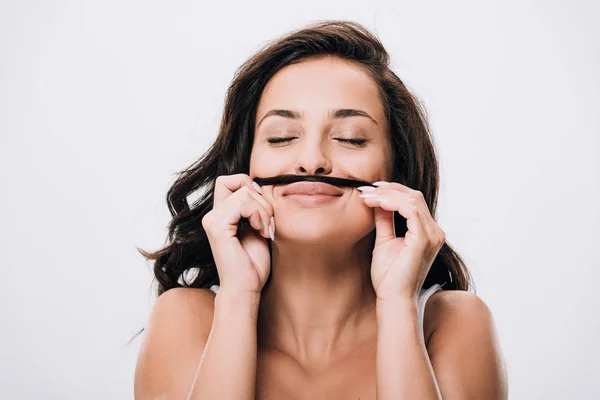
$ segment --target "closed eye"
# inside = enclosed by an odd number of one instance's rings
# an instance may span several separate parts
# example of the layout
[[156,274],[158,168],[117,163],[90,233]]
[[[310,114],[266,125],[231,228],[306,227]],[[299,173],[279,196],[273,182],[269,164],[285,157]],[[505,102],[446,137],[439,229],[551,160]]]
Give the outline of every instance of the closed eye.
[[[341,142],[345,142],[350,143],[356,145],[362,145],[367,142],[367,139],[341,139],[339,138],[335,140],[337,140]],[[278,143],[288,142],[297,138],[293,137],[289,138],[284,138],[282,137],[278,138],[274,137],[276,138],[270,138],[269,137],[268,142],[273,144]]]
[[287,142],[292,140],[295,139],[294,137],[290,138],[286,138],[280,137],[282,138],[269,138],[268,141],[270,143],[278,143]]
[[335,139],[342,142],[346,142],[357,145],[362,145],[367,142],[367,139]]

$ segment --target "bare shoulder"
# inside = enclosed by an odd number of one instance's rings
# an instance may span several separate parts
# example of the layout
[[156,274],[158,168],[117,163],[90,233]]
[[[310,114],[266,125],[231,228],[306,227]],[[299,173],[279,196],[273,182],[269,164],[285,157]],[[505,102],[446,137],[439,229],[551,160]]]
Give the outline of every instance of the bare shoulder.
[[[148,334],[151,335],[153,330],[159,329],[160,331],[177,332],[181,330],[180,334],[190,334],[196,336],[208,336],[211,328],[214,311],[214,303],[215,293],[208,289],[192,288],[174,288],[165,292],[156,300],[151,313],[148,330]],[[168,325],[168,330],[162,328]]]
[[449,318],[451,315],[456,317],[458,314],[462,315],[484,314],[491,314],[490,309],[481,297],[474,293],[462,290],[440,290],[432,294],[427,305],[432,311],[430,312],[435,316],[434,320],[439,323],[443,322],[444,318]]
[[145,331],[136,366],[134,386],[135,398],[152,398],[166,394],[175,397],[185,397],[193,380],[194,375],[211,329],[214,310],[214,293],[208,289],[182,288],[174,288],[165,292],[157,298],[153,306]]
[[212,314],[214,310],[214,305],[215,293],[209,289],[199,288],[186,288],[180,287],[171,289],[163,293],[156,301],[155,308],[162,306],[167,308],[174,307],[173,311],[190,312],[188,311],[199,312],[208,312]]
[[452,333],[460,335],[459,328],[472,329],[474,324],[485,325],[493,329],[493,316],[491,311],[483,299],[476,294],[471,292],[460,290],[440,290],[431,295],[427,303],[424,318],[424,324],[428,327],[427,344],[435,336],[438,342],[441,340],[454,340],[448,335]]
[[484,300],[475,293],[457,290],[435,292],[427,303],[429,308],[425,316],[431,325],[427,349],[443,398],[476,398],[507,399],[508,388],[506,367],[496,326],[492,312]]

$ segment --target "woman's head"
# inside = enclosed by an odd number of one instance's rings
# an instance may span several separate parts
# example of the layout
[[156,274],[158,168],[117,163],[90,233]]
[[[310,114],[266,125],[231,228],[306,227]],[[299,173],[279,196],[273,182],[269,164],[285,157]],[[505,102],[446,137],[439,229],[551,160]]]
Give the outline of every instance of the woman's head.
[[[240,67],[227,91],[223,115],[217,139],[200,159],[182,172],[167,194],[167,202],[173,217],[169,225],[168,245],[155,253],[140,252],[149,259],[155,260],[154,269],[159,295],[171,288],[180,286],[205,287],[220,283],[208,241],[201,222],[204,215],[212,209],[214,185],[217,176],[246,173],[252,178],[290,174],[301,175],[325,175],[370,181],[387,180],[399,182],[422,192],[434,218],[436,211],[439,174],[437,160],[424,109],[403,83],[389,67],[389,56],[378,39],[359,24],[345,21],[326,21],[313,24],[271,42]],[[446,243],[437,256],[424,283],[425,288],[434,283],[446,284],[446,288],[468,290],[470,278],[463,261]],[[355,228],[355,235],[373,229],[372,211],[356,198],[348,197],[327,207],[361,222]],[[300,224],[292,212],[298,205],[274,206],[277,216],[286,215],[277,222],[278,233],[290,232],[294,224]],[[406,231],[405,219],[395,212],[396,235],[403,236]],[[269,186],[266,196],[277,202],[283,187]],[[202,188],[204,193],[192,205],[188,204],[187,195]],[[318,209],[304,210],[302,217],[323,218]],[[280,137],[296,138],[288,142],[276,143]],[[336,227],[332,224],[323,229],[330,235]],[[346,195],[355,190],[345,187]],[[359,140],[355,142],[345,142],[339,139]],[[191,279],[188,272],[197,272]],[[354,224],[342,224],[346,229]]]
[[[253,129],[253,140],[250,158],[249,175],[255,177],[286,175],[311,176],[329,176],[363,180],[369,182],[391,179],[392,160],[391,147],[384,107],[377,84],[361,64],[332,56],[318,56],[283,67],[268,81],[259,99]],[[287,186],[265,186],[262,195],[272,203],[275,211],[279,245],[288,239],[299,245],[338,241],[349,247],[374,229],[373,210],[366,206],[355,188],[336,188],[340,195],[320,204],[298,202],[294,196],[286,196]],[[349,214],[353,218],[343,218]]]

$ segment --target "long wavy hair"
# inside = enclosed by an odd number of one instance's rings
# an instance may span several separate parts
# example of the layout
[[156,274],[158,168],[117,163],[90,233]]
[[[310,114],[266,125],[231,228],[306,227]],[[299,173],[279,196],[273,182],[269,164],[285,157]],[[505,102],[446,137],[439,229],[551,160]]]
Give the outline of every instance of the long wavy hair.
[[[168,226],[168,234],[164,248],[152,253],[136,248],[148,260],[154,260],[154,276],[158,283],[157,297],[169,289],[177,287],[206,288],[219,284],[219,278],[209,242],[201,222],[203,218],[213,207],[214,184],[217,176],[241,173],[249,174],[249,163],[253,140],[256,110],[263,89],[272,76],[284,67],[312,58],[334,56],[359,65],[376,83],[388,123],[393,153],[393,180],[422,192],[432,216],[436,218],[439,178],[439,168],[433,139],[430,133],[426,110],[419,100],[390,68],[388,54],[377,37],[357,22],[335,20],[315,22],[268,43],[238,68],[226,94],[224,110],[217,138],[207,151],[194,163],[178,173],[177,178],[166,194],[166,199],[172,218]],[[474,290],[470,274],[462,258],[446,241],[436,257],[424,282],[423,289],[437,283],[444,286],[444,290]],[[406,220],[395,211],[394,215],[397,237],[406,234]],[[190,205],[187,200],[188,195],[201,190],[201,195]]]

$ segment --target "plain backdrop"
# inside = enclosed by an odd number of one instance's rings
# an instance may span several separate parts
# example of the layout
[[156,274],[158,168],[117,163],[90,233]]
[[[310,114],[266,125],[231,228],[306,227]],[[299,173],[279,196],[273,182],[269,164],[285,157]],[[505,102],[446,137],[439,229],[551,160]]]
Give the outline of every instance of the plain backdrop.
[[152,269],[134,247],[155,250],[163,245],[170,215],[164,198],[177,173],[199,157],[216,137],[225,91],[239,65],[270,40],[315,20],[348,19],[360,22],[379,36],[391,55],[393,69],[426,105],[440,158],[441,181],[438,222],[471,269],[478,294],[493,311],[507,365],[511,399],[600,399],[600,388],[594,384],[600,370],[598,306],[598,260],[600,120],[600,50],[599,3],[592,1],[335,1],[271,2],[131,1],[1,1],[0,7],[0,399],[132,399],[133,375],[142,335],[127,345],[127,341],[145,325],[155,299]]

